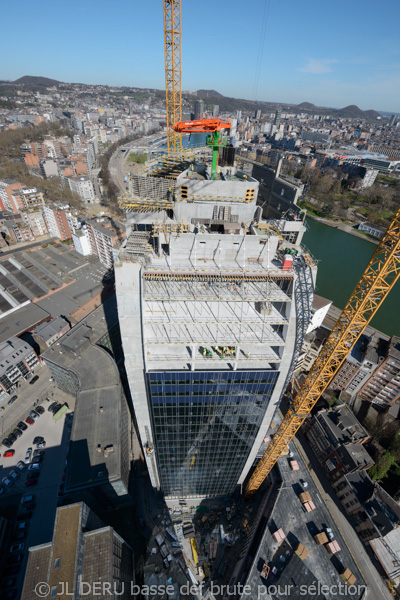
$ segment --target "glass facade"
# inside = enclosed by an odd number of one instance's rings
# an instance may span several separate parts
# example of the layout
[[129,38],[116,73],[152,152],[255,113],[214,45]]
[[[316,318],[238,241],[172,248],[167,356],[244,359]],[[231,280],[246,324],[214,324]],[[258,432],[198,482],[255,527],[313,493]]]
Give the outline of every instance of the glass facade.
[[278,371],[208,371],[204,372],[148,372],[155,450],[162,490],[167,497],[214,496],[233,493],[263,419],[278,376]]

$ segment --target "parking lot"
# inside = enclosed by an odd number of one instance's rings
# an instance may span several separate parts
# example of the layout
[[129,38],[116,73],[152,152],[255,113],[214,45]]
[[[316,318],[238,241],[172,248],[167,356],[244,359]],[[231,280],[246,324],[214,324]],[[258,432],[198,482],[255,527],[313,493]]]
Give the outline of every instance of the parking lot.
[[[0,463],[0,484],[4,490],[0,497],[0,504],[10,515],[9,519],[13,525],[13,531],[10,538],[9,547],[17,543],[23,544],[23,548],[18,548],[7,557],[5,566],[1,575],[0,588],[3,590],[6,583],[4,578],[10,579],[11,588],[16,590],[15,598],[20,596],[29,547],[51,541],[55,514],[63,479],[72,420],[71,411],[55,422],[53,416],[47,409],[51,402],[46,402],[42,404],[45,411],[32,425],[28,425],[22,436],[15,441],[11,449],[16,451],[12,457],[4,457],[4,453],[9,450],[2,445]],[[34,472],[29,470],[36,447],[33,440],[37,437],[43,437],[46,443],[35,484],[30,486],[25,485]],[[25,463],[25,459],[28,448],[32,449],[30,462]],[[23,499],[27,496],[34,496],[26,505]],[[11,481],[10,486],[1,482],[5,478]],[[17,474],[16,480],[11,476],[12,471]],[[22,469],[17,467],[19,462]]]

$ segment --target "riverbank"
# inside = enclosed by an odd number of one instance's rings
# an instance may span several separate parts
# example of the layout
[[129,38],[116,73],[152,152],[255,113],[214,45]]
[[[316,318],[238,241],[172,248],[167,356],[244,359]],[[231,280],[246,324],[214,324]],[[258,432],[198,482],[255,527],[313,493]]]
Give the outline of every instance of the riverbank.
[[328,219],[326,219],[309,214],[307,214],[307,218],[315,220],[320,222],[328,226],[333,228],[338,229],[346,233],[348,233],[354,236],[377,245],[379,244],[379,240],[375,240],[364,234],[356,230],[355,230],[353,226],[340,221],[335,221]]
[[[332,330],[338,319],[342,311],[342,310],[332,304],[322,324],[322,326],[330,330]],[[364,334],[370,337],[377,335],[381,338],[387,341],[390,339],[390,336],[373,327],[369,325],[364,329]]]

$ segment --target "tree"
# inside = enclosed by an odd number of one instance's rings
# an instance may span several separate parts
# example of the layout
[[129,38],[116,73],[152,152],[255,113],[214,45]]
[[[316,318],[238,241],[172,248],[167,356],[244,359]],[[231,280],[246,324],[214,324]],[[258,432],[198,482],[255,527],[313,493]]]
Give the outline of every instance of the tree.
[[396,464],[396,457],[389,451],[387,451],[378,459],[375,465],[368,470],[368,473],[372,480],[375,481],[382,479],[388,476],[388,472],[391,467]]

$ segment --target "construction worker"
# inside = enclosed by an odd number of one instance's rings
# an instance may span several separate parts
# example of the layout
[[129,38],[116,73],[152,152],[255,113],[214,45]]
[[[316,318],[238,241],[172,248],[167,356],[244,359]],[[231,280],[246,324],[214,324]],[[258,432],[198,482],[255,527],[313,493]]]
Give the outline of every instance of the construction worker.
[[203,356],[205,357],[207,353],[207,351],[205,347],[203,347]]
[[246,357],[249,358],[250,358],[250,353],[248,352],[246,352]]

